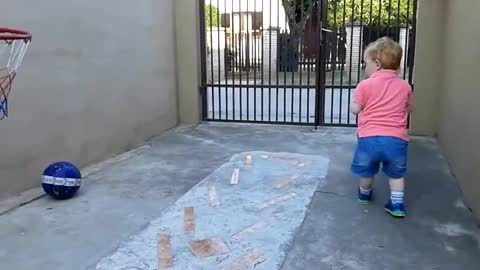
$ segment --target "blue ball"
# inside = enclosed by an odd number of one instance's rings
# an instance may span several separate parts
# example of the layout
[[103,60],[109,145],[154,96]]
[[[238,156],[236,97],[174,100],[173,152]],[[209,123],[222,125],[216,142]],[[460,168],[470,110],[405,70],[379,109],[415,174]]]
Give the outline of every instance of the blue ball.
[[72,198],[79,189],[81,185],[81,178],[82,178],[80,170],[75,166],[68,162],[63,161],[61,162],[57,162],[50,165],[44,170],[42,178],[42,186],[44,191],[49,195],[56,199],[62,200]]

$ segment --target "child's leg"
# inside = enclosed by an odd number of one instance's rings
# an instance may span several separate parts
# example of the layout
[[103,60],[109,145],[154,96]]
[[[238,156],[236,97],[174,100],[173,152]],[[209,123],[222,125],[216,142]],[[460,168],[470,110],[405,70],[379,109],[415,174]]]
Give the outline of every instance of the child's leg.
[[389,213],[391,215],[395,217],[405,217],[404,194],[404,182],[405,182],[404,178],[390,178],[389,181],[390,188],[391,194],[390,199],[385,205],[385,211]]
[[389,179],[389,183],[391,194],[390,199],[393,204],[403,204],[404,202],[404,188],[405,190],[404,182],[405,182],[404,178],[396,179],[391,178]]
[[374,178],[372,177],[361,177],[360,180],[360,188],[364,190],[371,190],[372,188]]
[[352,172],[360,177],[360,181],[358,191],[358,196],[359,202],[364,204],[369,202],[372,198],[372,187],[374,175],[378,174],[379,166],[379,162],[378,155],[375,151],[376,138],[360,138],[358,142],[357,148],[355,152],[354,158],[352,162]]
[[385,145],[388,146],[385,153],[386,158],[383,170],[386,175],[390,178],[389,182],[391,194],[390,199],[385,206],[385,210],[393,216],[398,217],[404,217],[405,215],[404,197],[405,185],[405,177],[407,170],[407,153],[408,143],[396,138],[385,138]]
[[393,191],[400,192],[404,192],[405,186],[405,182],[404,178],[395,179],[391,178],[390,177],[389,182],[390,190]]
[[361,177],[360,180],[358,194],[358,199],[360,203],[365,204],[372,200],[373,192],[372,187],[374,178],[372,177]]

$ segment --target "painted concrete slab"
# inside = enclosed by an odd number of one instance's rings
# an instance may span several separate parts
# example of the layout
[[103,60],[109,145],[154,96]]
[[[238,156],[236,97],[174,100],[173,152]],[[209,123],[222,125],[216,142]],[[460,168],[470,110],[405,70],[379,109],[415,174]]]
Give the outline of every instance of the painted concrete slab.
[[[322,185],[328,170],[329,160],[321,156],[293,154],[289,153],[249,152],[237,154],[181,197],[170,207],[164,210],[160,217],[154,220],[141,232],[131,237],[109,256],[101,260],[95,268],[99,270],[134,269],[150,270],[158,269],[157,247],[159,235],[167,234],[171,236],[171,246],[174,263],[173,269],[192,270],[229,268],[248,269],[252,268],[269,270],[280,269],[289,247],[298,229],[305,217],[307,209],[317,188]],[[192,241],[211,239],[225,242],[229,252],[217,256],[203,257],[196,257],[191,246]],[[195,230],[193,234],[184,233],[184,207],[194,207]],[[240,169],[239,182],[236,186],[230,184],[232,173],[236,168]],[[211,206],[211,187],[215,187],[218,205]],[[287,177],[292,180],[280,187],[276,184]],[[245,161],[246,156],[252,156]]]

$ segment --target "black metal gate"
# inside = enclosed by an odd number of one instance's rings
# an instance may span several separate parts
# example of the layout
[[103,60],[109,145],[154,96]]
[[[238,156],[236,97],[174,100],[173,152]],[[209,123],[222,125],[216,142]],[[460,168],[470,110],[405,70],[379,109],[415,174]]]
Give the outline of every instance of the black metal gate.
[[203,119],[209,121],[222,121],[337,126],[356,126],[356,117],[350,113],[349,106],[356,86],[364,77],[363,51],[369,43],[383,36],[389,36],[401,44],[404,50],[400,75],[412,83],[417,0],[200,0],[202,60],[202,87]]

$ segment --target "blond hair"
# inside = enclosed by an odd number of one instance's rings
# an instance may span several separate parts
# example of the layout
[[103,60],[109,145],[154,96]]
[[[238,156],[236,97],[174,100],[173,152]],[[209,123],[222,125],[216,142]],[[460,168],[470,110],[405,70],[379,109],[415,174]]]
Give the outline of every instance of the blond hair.
[[368,45],[365,52],[365,56],[368,57],[374,61],[378,61],[381,67],[384,69],[398,70],[401,64],[401,60],[403,55],[403,49],[398,43],[387,37],[383,37]]

